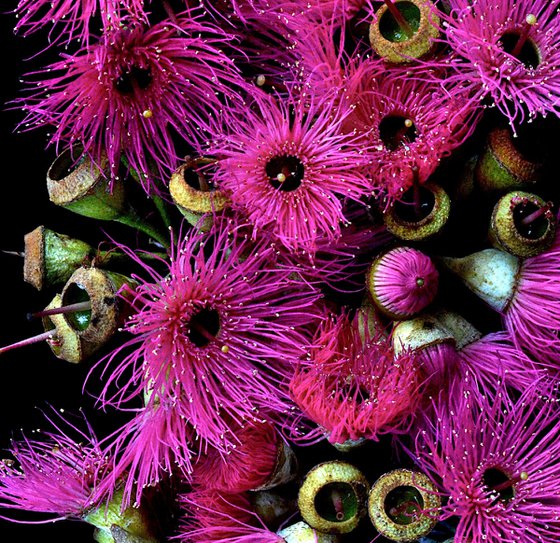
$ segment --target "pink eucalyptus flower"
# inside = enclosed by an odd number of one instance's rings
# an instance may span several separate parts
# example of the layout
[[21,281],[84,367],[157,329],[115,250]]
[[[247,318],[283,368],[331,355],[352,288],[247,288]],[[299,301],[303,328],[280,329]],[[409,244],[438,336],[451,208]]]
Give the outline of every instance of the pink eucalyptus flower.
[[231,132],[218,137],[214,145],[223,158],[219,163],[217,176],[220,188],[228,192],[234,207],[246,216],[258,234],[260,230],[270,233],[289,250],[304,250],[312,254],[316,252],[318,240],[322,238],[333,241],[340,237],[342,226],[348,222],[343,213],[343,199],[358,200],[369,192],[369,184],[363,172],[365,161],[363,152],[356,144],[356,135],[342,133],[342,123],[352,110],[351,106],[334,92],[330,97],[316,98],[312,95],[282,101],[274,96],[262,94],[255,95],[254,107],[248,107],[243,119],[238,117],[229,124]]
[[[293,365],[308,349],[310,333],[308,328],[317,322],[319,293],[296,275],[292,267],[284,267],[276,260],[273,249],[262,243],[253,244],[242,228],[223,220],[208,234],[192,232],[178,241],[171,254],[171,262],[162,274],[140,260],[148,278],[137,278],[139,285],[132,294],[135,313],[123,328],[134,336],[103,361],[105,385],[102,395],[102,402],[122,407],[130,400],[150,391],[146,409],[173,409],[173,420],[185,420],[204,443],[226,453],[238,440],[232,428],[246,423],[288,417],[293,407],[289,399],[287,385],[293,371]],[[159,438],[171,444],[173,436]],[[162,431],[174,431],[167,425],[162,425]],[[134,253],[123,248],[135,259]]]
[[451,12],[449,16],[442,15],[446,34],[446,40],[457,57],[452,64],[457,72],[451,79],[472,89],[482,99],[487,97],[508,119],[512,125],[537,116],[560,112],[560,18],[558,11],[560,4],[559,0],[507,0],[497,3],[492,0],[450,0]]
[[503,384],[498,383],[496,393],[485,396],[476,391],[478,386],[474,382],[461,383],[457,381],[448,394],[444,394],[434,405],[434,415],[425,421],[424,430],[418,433],[415,457],[421,469],[429,472],[448,500],[443,507],[443,518],[459,518],[454,541],[476,543],[499,541],[506,543],[533,541],[552,543],[557,541],[560,528],[560,473],[559,408],[556,400],[539,397],[537,383],[529,387],[520,395],[511,395]]
[[180,162],[174,143],[176,135],[190,143],[199,138],[211,120],[228,102],[237,100],[239,88],[244,84],[232,62],[220,49],[229,41],[226,33],[201,21],[200,16],[188,11],[176,18],[176,22],[164,21],[150,27],[135,23],[107,31],[97,43],[88,45],[73,55],[64,55],[61,60],[31,75],[39,80],[34,82],[29,96],[14,101],[28,113],[20,126],[26,130],[45,125],[53,126],[49,144],[79,145],[98,163],[106,151],[112,174],[117,176],[121,157],[125,158],[131,168],[138,172],[147,191],[155,173],[165,180]]

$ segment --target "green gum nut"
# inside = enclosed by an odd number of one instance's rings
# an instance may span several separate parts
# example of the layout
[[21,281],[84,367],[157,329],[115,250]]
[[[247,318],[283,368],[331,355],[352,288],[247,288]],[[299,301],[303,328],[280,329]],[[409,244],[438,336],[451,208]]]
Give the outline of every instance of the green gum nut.
[[405,241],[425,241],[433,238],[442,232],[449,219],[451,204],[449,196],[439,185],[430,182],[419,186],[411,188],[404,192],[401,198],[393,203],[383,214],[383,220],[388,231],[398,238]]
[[89,304],[88,308],[81,310],[64,313],[64,318],[68,324],[78,335],[87,351],[92,352],[103,346],[113,335],[123,323],[127,315],[126,305],[117,293],[125,284],[132,287],[136,284],[130,279],[123,275],[96,268],[81,267],[73,273],[67,282],[62,292],[62,306],[67,306],[79,303]]
[[134,507],[130,506],[123,510],[122,507],[123,490],[118,490],[114,495],[108,504],[104,503],[97,509],[86,514],[83,518],[84,521],[96,527],[95,540],[99,543],[158,543],[158,539],[153,536],[147,514],[143,507]]
[[269,528],[273,527],[277,528],[287,518],[297,511],[297,503],[292,499],[275,490],[265,490],[261,491],[253,491],[249,494],[251,501],[253,511],[265,524]]
[[351,464],[340,461],[329,461],[320,464],[311,469],[305,477],[298,494],[298,505],[303,520],[311,527],[323,533],[334,534],[345,534],[354,530],[358,525],[361,519],[366,513],[366,502],[369,485],[363,474]]
[[440,21],[436,14],[431,3],[426,0],[396,0],[395,5],[408,25],[410,30],[408,34],[394,18],[386,4],[380,7],[376,14],[375,19],[370,26],[369,37],[371,46],[375,52],[387,62],[394,64],[402,64],[428,55],[434,48],[434,41],[439,35],[439,27]]
[[169,183],[170,194],[176,206],[190,224],[203,231],[208,231],[213,224],[212,213],[221,211],[230,205],[230,201],[223,191],[215,189],[203,169],[215,161],[204,158],[192,158],[188,157],[185,163],[174,172]]
[[[90,353],[84,352],[83,343],[78,334],[68,323],[62,314],[56,314],[42,317],[43,326],[46,331],[55,330],[55,334],[51,339],[47,340],[47,343],[56,357],[62,360],[75,364],[82,362]],[[62,308],[62,298],[60,294],[57,294],[46,308],[48,310]]]
[[513,191],[500,198],[493,209],[489,232],[489,238],[493,246],[520,257],[530,257],[535,256],[549,249],[555,239],[556,223],[554,216],[550,209],[551,205],[535,194],[521,191]]
[[518,148],[513,134],[510,128],[495,128],[488,134],[486,147],[479,158],[475,171],[476,180],[480,189],[486,192],[504,192],[519,189],[531,189],[542,177],[543,164],[537,160],[532,160],[524,155]]
[[397,469],[383,475],[373,484],[369,495],[368,510],[371,521],[379,533],[390,540],[404,543],[416,541],[431,532],[437,523],[441,500],[437,493],[437,490],[426,475],[405,469]]
[[106,156],[102,157],[99,165],[95,165],[85,154],[80,155],[81,150],[75,152],[71,149],[67,149],[58,156],[49,168],[47,175],[47,187],[50,200],[55,204],[63,207],[83,216],[101,220],[117,220],[127,212],[126,195],[123,182],[115,180],[111,183],[108,160]]

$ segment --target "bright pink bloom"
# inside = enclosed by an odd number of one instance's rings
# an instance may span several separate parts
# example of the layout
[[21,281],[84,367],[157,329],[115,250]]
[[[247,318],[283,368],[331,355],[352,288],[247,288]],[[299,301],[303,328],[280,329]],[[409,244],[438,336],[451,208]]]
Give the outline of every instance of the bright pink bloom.
[[90,35],[90,25],[98,15],[104,29],[117,26],[123,18],[132,18],[138,20],[145,20],[144,0],[20,0],[15,11],[18,17],[18,21],[15,27],[15,32],[21,32],[26,36],[48,26],[52,26],[49,36],[53,35],[54,31],[60,27],[61,35],[69,41],[75,39],[87,41]]
[[340,237],[342,225],[349,223],[343,213],[343,198],[358,200],[369,192],[369,184],[363,172],[365,160],[354,135],[344,134],[341,129],[344,120],[353,109],[335,93],[328,97],[316,98],[312,95],[282,101],[274,96],[258,94],[252,107],[247,107],[243,118],[236,117],[229,124],[230,132],[214,141],[215,150],[223,156],[218,166],[219,186],[228,192],[234,207],[246,215],[258,234],[261,230],[271,234],[288,249],[316,253],[318,240],[324,238],[332,242]]
[[396,68],[387,68],[380,75],[378,63],[365,61],[357,66],[349,81],[352,95],[360,97],[355,114],[349,120],[347,130],[356,129],[364,133],[364,144],[372,161],[371,174],[375,186],[382,194],[396,199],[415,182],[425,183],[439,165],[440,161],[465,141],[476,127],[479,111],[477,103],[469,99],[460,85],[447,83],[444,73],[421,67],[414,68],[410,74]]
[[425,421],[424,430],[418,433],[415,456],[420,468],[431,473],[444,495],[450,497],[443,507],[443,518],[458,517],[458,525],[454,540],[459,542],[480,543],[493,540],[508,543],[531,541],[556,543],[560,527],[560,450],[559,431],[560,411],[556,400],[539,397],[537,383],[528,388],[520,395],[511,396],[503,383],[498,383],[496,393],[484,396],[478,392],[476,383],[458,382],[434,404],[434,415]]
[[[10,451],[15,460],[4,460],[0,462],[0,504],[3,508],[54,514],[53,520],[68,518],[81,518],[87,511],[100,503],[104,497],[98,493],[94,500],[94,490],[100,476],[107,471],[109,462],[89,423],[84,432],[69,422],[62,419],[62,424],[69,427],[63,429],[61,424],[49,418],[54,430],[43,433],[45,440],[31,440],[27,438],[20,442],[13,442]],[[67,431],[75,435],[75,439],[67,435]]]
[[549,113],[560,114],[560,19],[558,12],[560,2],[556,0],[505,0],[497,3],[493,0],[450,0],[451,12],[450,16],[443,16],[447,42],[458,58],[451,65],[457,70],[452,79],[470,87],[482,99],[489,96],[494,105],[514,124],[523,122],[527,115],[531,118]]
[[20,127],[26,130],[45,125],[53,126],[49,144],[81,146],[98,164],[103,154],[107,153],[112,175],[118,175],[121,157],[125,158],[131,168],[139,172],[142,183],[148,190],[152,176],[158,174],[164,181],[181,161],[173,143],[176,135],[191,143],[200,137],[212,118],[218,114],[227,101],[237,101],[239,88],[244,84],[233,63],[221,49],[229,40],[227,33],[202,21],[196,13],[189,11],[177,17],[177,22],[164,21],[149,27],[136,23],[106,31],[98,43],[86,46],[74,55],[63,55],[63,59],[32,75],[40,80],[32,83],[30,96],[14,101],[28,113]]
[[378,440],[381,435],[407,432],[420,399],[420,371],[414,356],[406,352],[396,358],[387,338],[378,331],[370,330],[379,323],[366,312],[360,312],[352,321],[346,315],[328,321],[321,327],[316,342],[317,347],[311,354],[310,362],[300,365],[290,384],[292,396],[305,415],[329,434],[329,441],[337,443],[363,438]]
[[370,277],[370,285],[371,293],[378,304],[385,310],[399,318],[406,318],[411,317],[426,308],[434,299],[438,291],[439,279],[439,274],[430,257],[416,249],[407,247],[398,247],[381,255],[373,266]]
[[238,493],[257,489],[265,484],[273,475],[283,443],[282,437],[271,423],[253,423],[234,432],[239,442],[227,456],[220,455],[218,451],[212,449],[198,460],[194,468],[193,480],[194,484],[228,493]]
[[180,542],[189,543],[283,543],[283,539],[265,527],[262,522],[251,509],[249,497],[246,493],[229,494],[212,490],[199,490],[184,495],[179,498],[181,504],[185,511],[184,519],[181,523],[177,538]]
[[[208,234],[192,231],[178,241],[171,254],[171,262],[163,273],[138,260],[148,279],[138,278],[139,285],[132,294],[135,313],[123,328],[134,336],[104,360],[105,387],[102,396],[104,403],[123,407],[128,400],[142,395],[144,391],[152,391],[146,409],[172,409],[174,421],[184,420],[190,424],[199,439],[225,453],[237,442],[234,428],[249,422],[285,418],[293,407],[288,396],[287,384],[293,371],[293,365],[308,349],[310,332],[307,328],[318,322],[317,302],[320,296],[314,288],[299,278],[292,267],[284,267],[276,260],[274,249],[263,243],[252,243],[244,228],[223,220]],[[133,258],[137,258],[132,251],[122,248]]]

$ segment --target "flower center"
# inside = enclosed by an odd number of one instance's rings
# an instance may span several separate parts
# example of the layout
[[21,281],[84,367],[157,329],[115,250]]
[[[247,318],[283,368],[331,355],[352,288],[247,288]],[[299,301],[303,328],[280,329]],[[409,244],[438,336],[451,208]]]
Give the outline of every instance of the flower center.
[[496,496],[494,503],[499,501],[507,503],[509,501],[515,496],[515,490],[514,486],[517,481],[508,476],[506,473],[499,468],[493,467],[484,471],[482,479],[485,486],[491,494]]
[[272,158],[268,162],[265,168],[266,174],[270,183],[275,189],[288,192],[296,190],[301,184],[304,178],[305,168],[301,160],[297,157],[289,155],[283,155]]
[[527,68],[536,68],[540,63],[540,57],[538,49],[534,41],[529,38],[529,34],[532,28],[537,22],[536,16],[530,14],[526,18],[524,25],[519,30],[509,31],[503,34],[499,41],[503,49],[521,62]]
[[216,337],[220,329],[220,318],[219,314],[215,309],[209,308],[203,308],[192,315],[190,319],[185,325],[188,329],[187,336],[190,341],[197,347],[205,347],[211,343]]
[[379,135],[387,150],[391,151],[395,151],[401,146],[414,142],[417,137],[417,132],[413,121],[410,119],[401,115],[388,115],[382,119],[379,125]]
[[385,512],[390,519],[397,524],[402,525],[408,525],[417,520],[419,514],[424,506],[424,501],[420,493],[414,486],[399,486],[390,491],[387,495],[384,502]]
[[135,89],[145,90],[149,87],[152,81],[152,76],[149,68],[141,68],[137,66],[133,66],[130,70],[122,72],[120,76],[114,82],[115,89],[122,94],[129,94],[133,93]]

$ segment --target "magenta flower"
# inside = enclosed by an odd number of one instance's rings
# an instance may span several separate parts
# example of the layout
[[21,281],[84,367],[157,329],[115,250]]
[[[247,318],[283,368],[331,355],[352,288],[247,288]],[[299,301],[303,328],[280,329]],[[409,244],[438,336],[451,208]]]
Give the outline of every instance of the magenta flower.
[[149,28],[137,22],[105,32],[99,42],[85,47],[74,55],[64,55],[61,60],[32,75],[41,79],[33,83],[31,95],[14,102],[28,112],[21,125],[25,130],[45,125],[53,126],[49,144],[80,145],[97,163],[106,152],[114,176],[118,174],[121,157],[125,158],[132,169],[140,173],[146,189],[155,173],[165,180],[180,162],[174,143],[175,134],[191,143],[199,138],[212,117],[217,115],[227,101],[237,100],[239,87],[243,84],[233,63],[221,50],[229,38],[224,32],[201,21],[199,16],[188,10],[177,18],[177,24],[165,20]]
[[357,200],[369,192],[368,182],[362,170],[365,163],[363,153],[356,145],[356,136],[342,133],[342,123],[352,110],[351,105],[334,94],[329,97],[319,98],[305,95],[298,100],[292,98],[285,102],[269,95],[257,94],[253,108],[248,107],[243,118],[236,117],[229,125],[232,132],[225,134],[215,142],[216,151],[224,157],[219,163],[217,175],[220,187],[228,192],[235,208],[244,213],[256,230],[271,234],[288,249],[313,253],[317,250],[317,242],[321,237],[333,241],[340,237],[342,226],[349,223],[343,213],[342,197]]
[[482,98],[489,97],[494,105],[507,117],[511,124],[523,122],[527,115],[531,118],[549,113],[559,114],[560,88],[560,18],[557,13],[560,3],[556,0],[528,0],[521,2],[514,0],[506,0],[497,4],[491,0],[450,0],[451,14],[444,17],[447,41],[458,58],[452,63],[456,70],[453,80],[468,86]]
[[430,257],[416,249],[408,247],[397,247],[379,256],[374,262],[370,270],[369,277],[370,292],[376,304],[384,311],[393,318],[402,319],[409,318],[426,308],[434,299],[438,291],[439,279],[439,274]]
[[282,437],[271,423],[256,423],[247,425],[235,432],[239,442],[233,450],[225,457],[221,455],[214,449],[209,450],[207,454],[201,457],[194,466],[193,483],[202,488],[211,488],[221,492],[230,493],[238,493],[258,489],[270,480],[277,465],[278,458],[283,445]]
[[[13,442],[10,452],[14,459],[0,461],[0,506],[11,509],[53,514],[53,520],[68,518],[80,518],[90,509],[101,503],[103,496],[99,494],[94,499],[94,490],[99,478],[107,469],[109,463],[103,452],[102,448],[89,424],[84,432],[69,422],[62,419],[62,424],[69,427],[63,431],[62,425],[49,418],[54,430],[44,433],[44,440],[33,440],[26,438],[20,442]],[[64,431],[76,435],[75,440]]]
[[496,394],[484,396],[476,392],[477,385],[473,382],[461,383],[457,382],[450,392],[434,403],[434,417],[425,420],[425,429],[418,434],[415,457],[421,469],[429,471],[449,501],[443,506],[443,518],[458,517],[457,531],[453,540],[460,542],[479,543],[487,541],[510,543],[530,540],[545,543],[557,542],[560,525],[560,472],[559,409],[556,400],[538,397],[536,384],[528,388],[519,396],[511,396],[503,384],[498,384]]
[[199,490],[179,496],[179,501],[185,512],[179,528],[177,538],[180,542],[189,543],[284,543],[283,539],[265,527],[263,523],[252,510],[249,497],[246,493],[231,494],[209,490]]
[[[321,430],[329,434],[329,440],[335,444],[362,438],[378,440],[381,435],[407,432],[420,399],[420,372],[414,356],[406,352],[399,357],[395,356],[389,340],[370,328],[378,326],[378,321],[366,312],[360,312],[352,321],[345,315],[337,319],[329,320],[320,330],[316,341],[317,347],[311,354],[310,363],[301,364],[291,381],[290,388],[293,397],[305,416],[320,426]],[[316,431],[309,436],[314,437]]]
[[[128,400],[151,391],[146,410],[173,409],[173,420],[183,420],[192,427],[196,436],[204,441],[204,447],[210,445],[225,453],[237,442],[234,428],[246,423],[288,417],[293,406],[288,398],[287,384],[293,371],[293,364],[307,352],[310,333],[307,328],[318,321],[317,301],[320,297],[316,290],[296,275],[293,268],[281,266],[274,256],[274,250],[265,244],[252,244],[242,227],[223,220],[207,235],[194,231],[179,240],[171,255],[171,262],[163,274],[140,261],[148,279],[138,278],[139,284],[132,296],[136,311],[123,328],[134,337],[118,348],[103,362],[106,382],[102,395],[102,402],[123,407]],[[170,425],[162,425],[162,431],[174,432]],[[172,443],[172,436],[159,436],[167,443]],[[135,259],[134,252],[124,249]]]
[[397,197],[415,182],[425,183],[443,159],[463,143],[476,127],[479,113],[476,102],[469,99],[459,84],[448,85],[443,74],[423,67],[416,68],[409,74],[397,69],[386,69],[380,75],[378,63],[367,61],[358,65],[351,78],[353,93],[359,97],[358,106],[346,128],[364,131],[364,142],[369,152],[369,157],[373,164],[371,172],[375,185],[382,194],[392,198]]
[[27,36],[47,26],[54,26],[49,33],[49,37],[57,27],[61,26],[61,35],[69,41],[76,38],[85,41],[89,40],[90,24],[96,16],[100,17],[103,29],[111,27],[116,27],[123,18],[132,18],[138,20],[145,20],[144,0],[79,0],[20,0],[15,10],[18,17],[15,31]]

